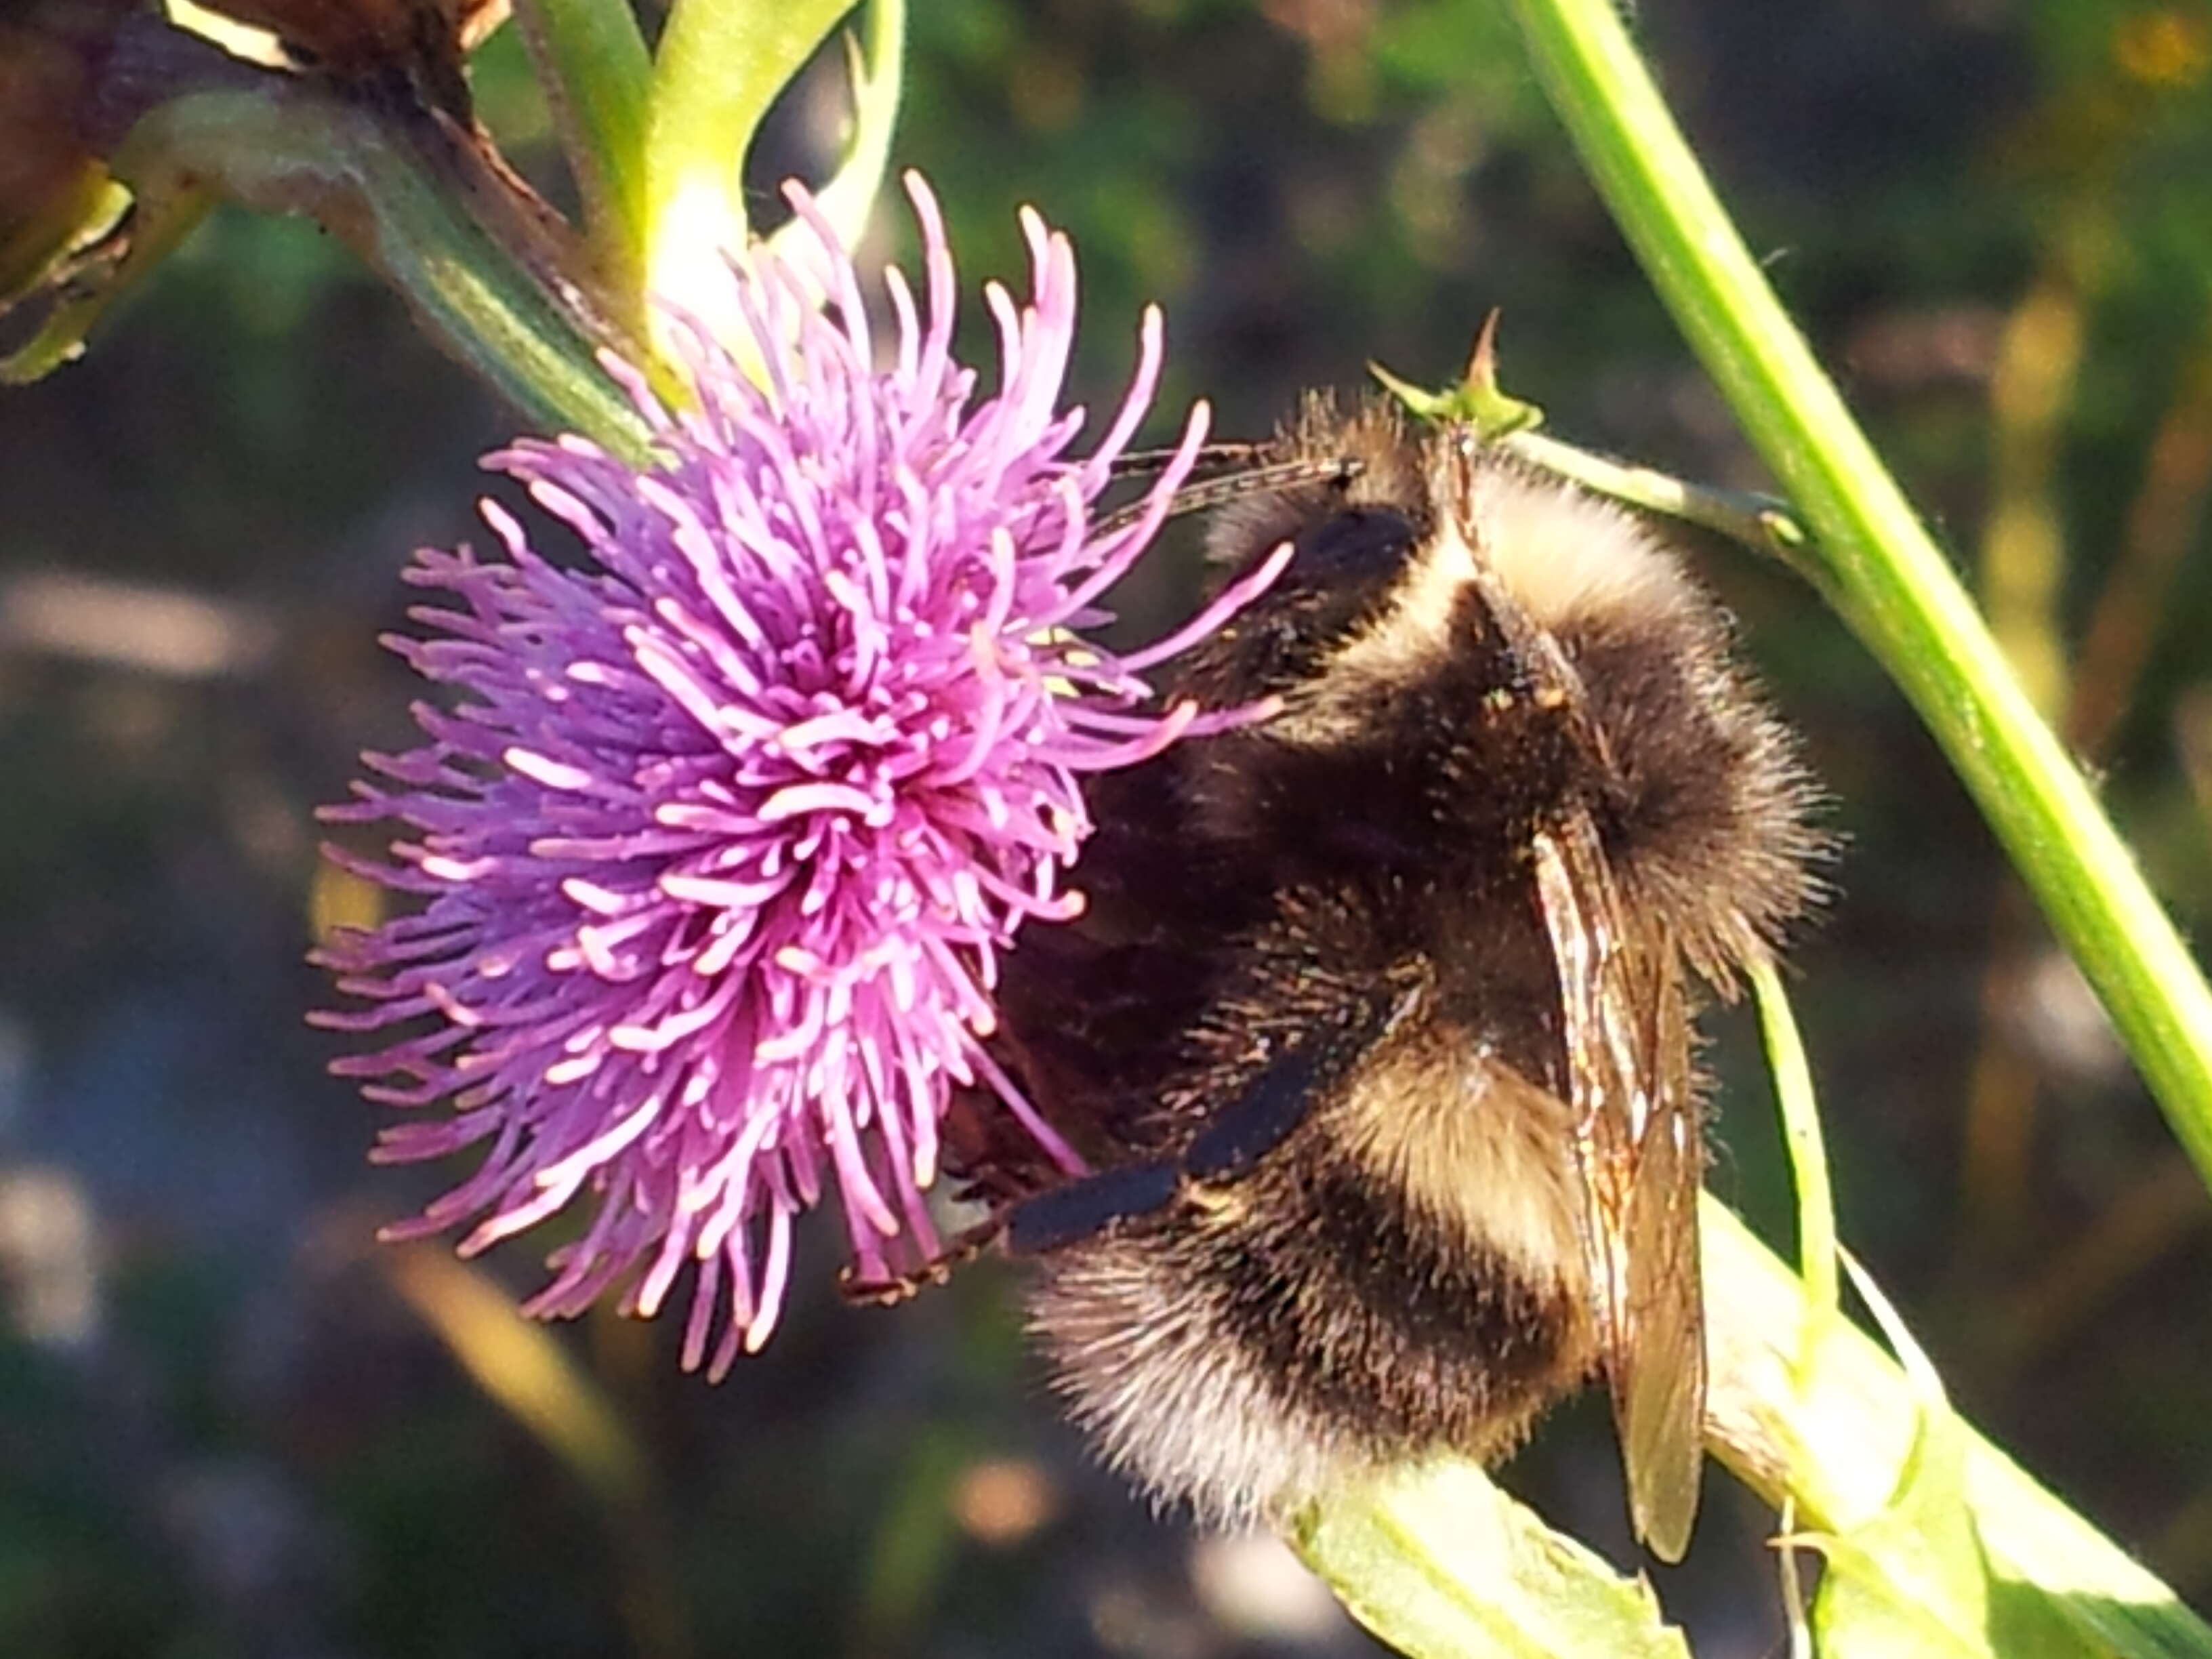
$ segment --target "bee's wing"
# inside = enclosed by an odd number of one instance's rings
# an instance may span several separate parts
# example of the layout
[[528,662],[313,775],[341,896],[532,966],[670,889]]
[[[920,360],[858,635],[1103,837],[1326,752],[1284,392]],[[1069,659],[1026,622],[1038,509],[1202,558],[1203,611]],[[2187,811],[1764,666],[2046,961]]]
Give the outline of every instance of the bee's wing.
[[1584,1191],[1583,1236],[1636,1532],[1656,1556],[1672,1561],[1684,1554],[1698,1502],[1705,1367],[1697,1211],[1704,1154],[1690,1078],[1689,1030],[1679,952],[1669,938],[1627,927],[1618,889],[1592,819],[1579,811],[1536,836],[1533,849],[1540,900],[1559,967],[1576,1151]]

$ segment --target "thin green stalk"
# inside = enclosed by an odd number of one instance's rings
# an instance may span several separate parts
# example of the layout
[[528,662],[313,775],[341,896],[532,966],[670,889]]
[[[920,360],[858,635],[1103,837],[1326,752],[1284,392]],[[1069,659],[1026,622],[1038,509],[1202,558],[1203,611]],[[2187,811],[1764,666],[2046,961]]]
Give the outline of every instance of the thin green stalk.
[[1797,1203],[1799,1271],[1807,1285],[1808,1338],[1798,1372],[1802,1384],[1814,1363],[1820,1331],[1838,1309],[1839,1284],[1832,1191],[1817,1102],[1809,1067],[1778,968],[1770,957],[1754,958],[1749,970],[1790,1159]]
[[[623,303],[635,307],[642,292],[647,224],[646,149],[652,116],[653,62],[628,0],[516,0],[515,15],[581,198],[589,247],[601,278]],[[636,329],[642,318],[632,314],[624,322]]]
[[2200,1172],[2212,1182],[2212,993],[2079,771],[2022,692],[1959,580],[1873,452],[1750,256],[1660,98],[1611,0],[1507,0],[1550,96],[1613,213],[1686,335],[1818,539],[1828,598],[1918,709],[2092,984]]
[[1648,467],[1626,463],[1577,447],[1538,430],[1523,430],[1501,439],[1500,447],[1552,472],[1583,484],[1587,488],[1656,513],[1715,531],[1753,549],[1772,554],[1813,579],[1819,574],[1806,551],[1809,538],[1786,503],[1767,496],[1694,484]]

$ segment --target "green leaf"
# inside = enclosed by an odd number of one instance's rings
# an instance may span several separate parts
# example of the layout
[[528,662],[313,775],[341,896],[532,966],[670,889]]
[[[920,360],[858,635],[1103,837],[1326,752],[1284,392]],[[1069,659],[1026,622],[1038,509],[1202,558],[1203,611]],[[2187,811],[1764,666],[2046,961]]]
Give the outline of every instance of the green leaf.
[[[1943,1444],[1923,1450],[1927,1389],[1854,1326],[1810,1304],[1802,1282],[1710,1194],[1700,1205],[1711,1366],[1706,1437],[1709,1449],[1740,1478],[1776,1507],[1792,1502],[1808,1532],[1855,1537],[1860,1549],[1883,1552],[1882,1572],[1896,1586],[1915,1584],[1911,1563],[1890,1558],[1929,1547],[1915,1537],[1886,1539],[1876,1519],[1906,1496],[1940,1498],[1949,1478]],[[2166,1586],[1947,1409],[1949,1432],[1963,1448],[1963,1506],[1986,1561],[1987,1624],[1993,1649],[2006,1655],[2120,1656],[2120,1659],[2204,1659],[2212,1654],[2212,1631]],[[1958,1588],[1961,1555],[1955,1525],[1935,1541],[1948,1553],[1933,1606],[1972,1606]],[[1825,1321],[1812,1365],[1803,1365],[1810,1322]],[[1860,1649],[1838,1647],[1836,1659],[1859,1659]],[[1932,1475],[1912,1477],[1916,1458]]]
[[1667,1624],[1647,1582],[1621,1577],[1592,1550],[1553,1530],[1471,1464],[1452,1462],[1394,1474],[1334,1492],[1295,1518],[1287,1532],[1293,1547],[1363,1626],[1410,1659],[1689,1659],[1681,1632]]
[[852,0],[677,0],[660,40],[654,75],[647,155],[646,289],[701,317],[727,337],[725,259],[745,246],[749,227],[743,191],[743,166],[757,130],[772,104],[850,6]]
[[1840,1534],[1804,1536],[1801,1540],[1820,1551],[1827,1565],[1814,1608],[1813,1626],[1823,1651],[1837,1655],[1903,1652],[1966,1659],[1990,1659],[1995,1651],[1989,1638],[1990,1573],[1974,1521],[1967,1486],[1968,1433],[1947,1400],[1935,1370],[1877,1287],[1853,1265],[1854,1281],[1899,1358],[1919,1408],[1917,1429],[1892,1498],[1877,1514]]
[[0,282],[12,273],[20,278],[12,289],[0,295],[0,312],[71,265],[70,281],[56,289],[58,296],[32,336],[12,352],[0,357],[0,385],[27,385],[82,354],[88,334],[111,306],[125,295],[202,222],[216,199],[204,186],[189,179],[169,178],[132,193],[102,173],[77,208],[74,223],[61,227],[50,259],[35,270],[17,273],[0,271]]

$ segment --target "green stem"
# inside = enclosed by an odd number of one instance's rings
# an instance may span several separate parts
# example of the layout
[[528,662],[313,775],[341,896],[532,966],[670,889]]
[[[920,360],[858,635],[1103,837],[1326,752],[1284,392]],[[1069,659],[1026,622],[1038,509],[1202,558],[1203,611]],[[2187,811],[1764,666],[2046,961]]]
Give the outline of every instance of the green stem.
[[2199,1171],[2212,1182],[2212,993],[2076,767],[2026,697],[1957,578],[1876,457],[1729,222],[1634,50],[1612,0],[1507,0],[1549,94],[1617,220],[1693,347],[1817,538],[1830,600],[1897,681],[1945,750],[2051,921],[2087,975]]
[[141,72],[129,88],[147,103],[108,164],[142,203],[159,205],[204,194],[229,198],[263,212],[307,215],[346,241],[405,298],[430,337],[506,395],[542,431],[579,431],[635,459],[650,453],[649,434],[627,395],[599,360],[618,337],[592,307],[586,268],[566,228],[477,137],[444,121],[398,111],[304,77],[263,71],[228,58],[208,45],[149,20],[133,40]]
[[647,222],[646,151],[652,108],[653,62],[630,5],[600,0],[516,0],[515,15],[581,198],[592,255],[604,284],[635,313],[623,319],[628,327],[640,329]]

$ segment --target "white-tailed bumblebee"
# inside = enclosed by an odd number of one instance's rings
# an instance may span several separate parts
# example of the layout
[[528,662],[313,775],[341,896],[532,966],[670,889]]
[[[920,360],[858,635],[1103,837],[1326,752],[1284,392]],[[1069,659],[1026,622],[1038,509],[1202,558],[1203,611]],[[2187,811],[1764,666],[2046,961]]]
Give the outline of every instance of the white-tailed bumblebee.
[[1691,1018],[1702,986],[1724,993],[1811,896],[1810,787],[1789,736],[1730,658],[1729,620],[1644,521],[1446,425],[1418,429],[1380,400],[1346,412],[1317,398],[1271,446],[1209,532],[1214,558],[1231,575],[1291,543],[1293,559],[1267,594],[1191,654],[1170,693],[1217,708],[1275,698],[1279,713],[1097,780],[1090,799],[1097,828],[1076,872],[1090,907],[1074,924],[1029,928],[1007,961],[999,1000],[1002,1062],[1095,1173],[1071,1181],[1003,1113],[955,1112],[956,1171],[995,1217],[986,1232],[1038,1266],[1032,1320],[1073,1413],[1108,1457],[1154,1495],[1221,1522],[1277,1512],[1347,1474],[1449,1451],[1489,1461],[1516,1447],[1543,1407],[1600,1372],[1610,1384],[1637,1533],[1657,1555],[1680,1558],[1698,1504],[1705,1370],[1696,1206],[1704,1158]]

